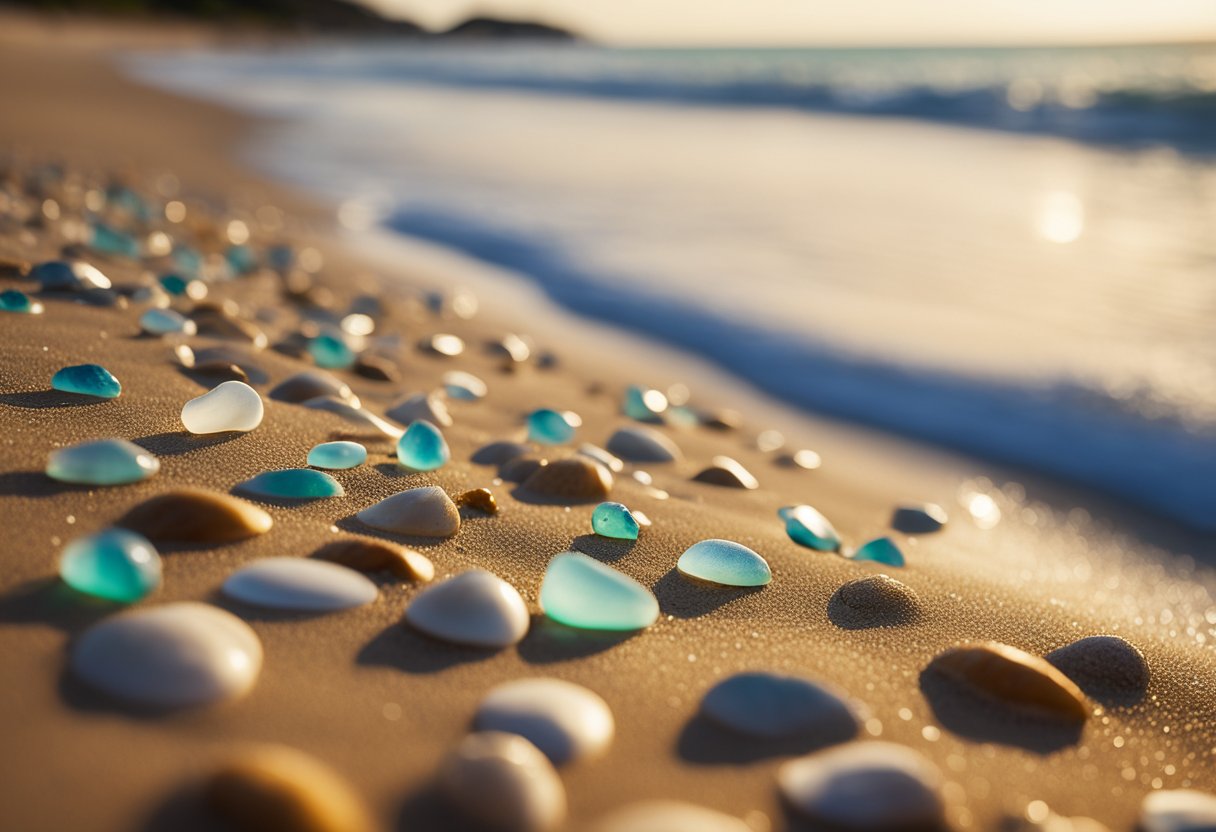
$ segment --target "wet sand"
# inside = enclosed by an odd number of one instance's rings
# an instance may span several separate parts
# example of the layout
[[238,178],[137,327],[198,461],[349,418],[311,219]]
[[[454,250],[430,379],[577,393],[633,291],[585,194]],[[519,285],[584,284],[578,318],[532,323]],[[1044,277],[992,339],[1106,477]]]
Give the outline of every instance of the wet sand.
[[[433,389],[448,369],[467,369],[489,382],[490,395],[479,403],[451,402],[453,462],[433,474],[406,474],[393,463],[389,441],[369,442],[369,464],[338,475],[347,496],[296,507],[268,506],[276,524],[270,534],[234,545],[165,551],[165,586],[143,604],[191,599],[218,603],[250,621],[265,645],[266,663],[254,692],[237,703],[165,715],[134,713],[86,690],[65,672],[71,639],[115,609],[72,592],[55,578],[56,558],[67,539],[103,528],[146,498],[181,485],[225,491],[264,469],[301,465],[310,446],[349,431],[337,417],[267,398],[272,385],[309,365],[272,349],[250,356],[264,374],[265,423],[249,434],[194,438],[182,432],[179,409],[206,388],[175,365],[166,343],[137,336],[140,308],[97,308],[48,299],[42,316],[5,315],[0,330],[0,504],[11,527],[0,561],[0,655],[4,655],[0,827],[16,829],[217,828],[196,812],[188,786],[236,741],[276,741],[311,752],[350,779],[386,828],[460,829],[430,786],[439,759],[468,730],[477,701],[493,684],[522,676],[549,675],[576,681],[603,695],[617,716],[617,737],[606,757],[562,771],[575,826],[634,799],[680,798],[745,817],[756,830],[787,827],[773,775],[791,749],[760,749],[710,729],[694,716],[703,691],[731,672],[763,668],[828,681],[867,705],[867,732],[923,752],[945,772],[949,821],[957,828],[986,829],[1038,799],[1063,815],[1089,815],[1117,830],[1132,828],[1141,797],[1152,788],[1216,788],[1215,610],[1211,544],[1084,495],[1045,486],[995,488],[1011,473],[837,425],[785,414],[704,372],[692,379],[696,400],[738,408],[746,421],[740,431],[662,427],[685,452],[683,462],[645,466],[665,500],[625,474],[617,477],[611,498],[644,511],[655,522],[633,546],[591,537],[589,503],[566,507],[534,503],[470,457],[485,442],[518,437],[524,413],[544,405],[581,414],[579,440],[602,444],[625,420],[618,409],[625,384],[690,381],[690,368],[637,342],[624,352],[595,328],[551,320],[543,306],[498,306],[469,321],[428,314],[407,273],[378,280],[328,233],[328,210],[239,166],[234,151],[258,124],[224,110],[132,86],[116,73],[105,56],[111,46],[163,43],[161,33],[88,28],[59,32],[6,18],[0,59],[1,145],[36,161],[61,160],[86,173],[125,173],[144,186],[171,170],[184,191],[238,212],[273,203],[295,218],[285,238],[323,250],[335,310],[366,291],[384,297],[383,333],[402,333],[399,383],[341,374],[375,413],[410,393]],[[329,540],[362,532],[352,514],[401,489],[437,483],[450,492],[490,486],[503,508],[495,518],[469,516],[457,537],[442,542],[408,541],[434,561],[439,577],[482,566],[517,587],[533,611],[532,632],[516,647],[485,653],[428,640],[400,623],[415,587],[385,580],[378,602],[325,617],[274,615],[223,600],[217,588],[234,567],[268,555],[308,555]],[[1140,701],[1096,707],[1080,734],[1014,722],[921,681],[932,657],[961,642],[994,639],[1040,654],[1100,632],[1120,634],[1144,650],[1152,675]],[[587,551],[653,588],[663,612],[657,625],[630,637],[589,634],[555,626],[540,614],[536,595],[549,557],[571,548]],[[139,485],[92,489],[55,484],[42,473],[50,449],[103,435],[129,438],[160,456],[161,474]],[[882,572],[894,575],[921,596],[926,612],[916,623],[880,629],[846,629],[829,618],[829,598],[847,580]],[[803,549],[787,538],[775,510],[805,502],[823,511],[852,545],[889,532],[904,545],[909,566],[897,571]],[[737,540],[767,557],[775,580],[761,590],[709,589],[679,577],[674,561],[692,543],[710,536]],[[212,298],[231,297],[278,342],[300,324],[272,274],[213,287]],[[101,362],[125,384],[121,399],[96,404],[49,392],[49,378],[60,366]],[[503,373],[481,344],[508,331],[529,335],[559,358],[557,366]],[[952,516],[944,532],[909,539],[888,529],[893,506],[911,499],[939,502]],[[780,426],[793,448],[814,447],[825,463],[815,472],[783,467],[751,441],[759,429]],[[735,457],[757,476],[762,488],[748,492],[690,481],[719,452]],[[4,226],[0,256],[38,261],[57,256],[58,240]],[[980,529],[958,501],[971,492],[991,495],[1004,511],[998,525]],[[465,355],[449,360],[414,349],[419,338],[454,331],[470,345]],[[89,258],[119,283],[142,280],[138,265],[99,256]],[[31,284],[3,276],[3,289]],[[175,42],[209,34],[173,32]]]

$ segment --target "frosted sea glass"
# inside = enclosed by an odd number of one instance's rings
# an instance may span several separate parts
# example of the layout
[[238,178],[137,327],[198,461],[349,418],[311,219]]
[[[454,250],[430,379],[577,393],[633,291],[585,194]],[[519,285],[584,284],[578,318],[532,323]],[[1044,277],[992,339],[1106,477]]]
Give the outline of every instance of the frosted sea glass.
[[81,443],[60,449],[51,454],[46,471],[51,478],[64,482],[95,485],[118,485],[136,482],[149,478],[160,470],[160,460],[144,449],[124,439],[104,439]]
[[539,444],[552,445],[558,445],[568,443],[574,438],[575,428],[563,413],[550,409],[539,409],[532,412],[527,418],[528,439]]
[[400,464],[412,470],[422,472],[437,470],[450,460],[451,454],[445,439],[437,427],[424,420],[418,420],[411,423],[397,442],[397,454]]
[[345,492],[340,483],[328,474],[310,469],[294,468],[264,472],[240,484],[238,488],[247,493],[258,496],[277,498],[298,499],[316,499],[343,496]]
[[620,631],[643,629],[655,622],[659,613],[658,602],[649,589],[628,576],[582,553],[566,552],[553,557],[547,569],[540,592],[540,603],[546,615],[560,623],[579,628]]
[[628,508],[622,504],[614,502],[605,502],[598,505],[594,510],[592,516],[592,527],[594,532],[600,536],[617,539],[634,540],[638,539],[640,527],[638,522]]
[[160,586],[162,568],[160,556],[150,542],[139,534],[121,529],[109,529],[102,532],[73,540],[64,548],[59,565],[60,576],[68,585],[81,592],[127,604],[139,600]]
[[319,444],[312,448],[307,457],[307,464],[314,467],[337,470],[353,468],[364,463],[368,457],[367,449],[361,444],[351,441],[333,441]]
[[779,508],[778,514],[785,521],[787,534],[795,543],[821,551],[837,551],[842,540],[828,519],[810,505]]
[[890,538],[882,537],[868,542],[856,550],[853,556],[853,560],[870,561],[886,565],[901,567],[905,565],[905,559],[899,548]]
[[718,539],[711,539],[697,542],[683,553],[678,562],[680,572],[695,578],[726,586],[753,587],[767,585],[771,580],[771,570],[764,558],[749,548],[733,541]]

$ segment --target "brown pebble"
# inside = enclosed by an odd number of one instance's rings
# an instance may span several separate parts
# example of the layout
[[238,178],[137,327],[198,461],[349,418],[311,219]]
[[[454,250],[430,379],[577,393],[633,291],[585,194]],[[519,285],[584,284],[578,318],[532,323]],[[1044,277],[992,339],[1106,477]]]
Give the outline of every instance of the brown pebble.
[[249,377],[243,369],[235,364],[222,361],[208,361],[194,366],[192,370],[195,374],[224,381],[229,380],[235,380],[248,383]]
[[31,265],[29,261],[12,258],[4,257],[0,259],[0,276],[19,278],[25,278],[29,273],[31,269]]
[[694,481],[721,486],[754,490],[759,488],[759,484],[755,477],[741,464],[732,458],[724,456],[715,456],[712,461],[712,465],[706,468],[693,477]]
[[537,469],[522,482],[521,488],[535,495],[564,500],[587,501],[605,499],[609,494],[613,484],[612,474],[603,466],[585,457],[573,457],[552,462]]
[[509,482],[522,483],[539,469],[548,465],[548,460],[526,457],[518,457],[508,461],[499,468],[498,474],[500,478]]
[[271,390],[269,394],[272,399],[289,402],[298,403],[321,397],[334,397],[358,407],[358,400],[354,395],[349,386],[332,375],[322,370],[312,370],[298,373],[286,379]]
[[478,488],[461,493],[454,500],[457,506],[467,506],[495,516],[498,512],[498,504],[493,494],[488,488]]
[[471,459],[475,464],[484,465],[500,465],[531,452],[532,448],[525,444],[506,441],[496,441],[483,446],[474,452]]
[[1006,705],[1045,716],[1080,722],[1088,719],[1090,708],[1083,694],[1076,684],[1044,659],[1005,644],[987,642],[950,648],[934,658],[928,668],[957,683]]
[[1149,683],[1150,671],[1144,656],[1138,648],[1124,639],[1113,635],[1101,635],[1081,639],[1047,654],[1045,659],[1075,682],[1088,694],[1100,700],[1128,704],[1142,699]]
[[400,380],[400,373],[395,363],[384,357],[372,354],[365,354],[360,356],[354,368],[356,373],[366,378],[379,381],[395,382]]
[[742,416],[735,410],[723,409],[701,414],[701,421],[704,426],[712,429],[724,431],[738,429],[742,424]]
[[242,832],[372,832],[376,826],[363,800],[341,776],[327,765],[300,751],[283,746],[259,746],[247,750],[224,765],[209,778],[204,787],[205,798],[210,807],[227,822]]
[[373,572],[386,571],[398,578],[416,583],[426,583],[434,578],[434,564],[421,553],[383,541],[366,538],[353,538],[336,541],[325,545],[314,554],[317,558],[340,564],[362,572]]
[[223,543],[241,540],[262,534],[271,528],[273,521],[269,514],[254,505],[225,494],[198,489],[179,489],[152,498],[132,508],[118,521],[118,525],[135,531],[155,542]]
[[259,349],[264,348],[268,342],[267,336],[257,325],[236,316],[233,308],[228,303],[218,304],[209,302],[196,304],[191,312],[191,319],[195,321],[200,335],[247,341]]
[[836,625],[845,629],[862,629],[874,627],[896,626],[913,622],[922,615],[922,604],[916,592],[903,583],[884,574],[878,574],[854,580],[842,585],[829,600],[828,613],[830,620]]

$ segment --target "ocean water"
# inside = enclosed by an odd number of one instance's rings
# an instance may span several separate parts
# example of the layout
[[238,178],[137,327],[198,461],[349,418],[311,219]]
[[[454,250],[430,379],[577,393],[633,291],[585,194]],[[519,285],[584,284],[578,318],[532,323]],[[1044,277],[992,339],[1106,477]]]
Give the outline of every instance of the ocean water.
[[580,46],[345,46],[141,56],[127,62],[132,73],[149,82],[280,117],[246,151],[263,170],[332,199],[342,221],[356,231],[369,226],[433,243],[523,275],[572,312],[634,330],[697,354],[792,404],[1092,486],[1201,529],[1216,530],[1216,46],[993,50],[617,50]]

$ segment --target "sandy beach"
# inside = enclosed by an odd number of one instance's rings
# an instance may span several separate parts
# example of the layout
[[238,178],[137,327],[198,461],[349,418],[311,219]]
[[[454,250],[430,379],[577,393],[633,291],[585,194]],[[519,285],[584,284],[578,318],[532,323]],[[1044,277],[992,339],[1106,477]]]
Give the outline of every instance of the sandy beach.
[[[16,830],[226,829],[200,807],[196,783],[241,742],[278,742],[315,755],[350,781],[383,829],[468,829],[433,787],[440,760],[467,732],[483,694],[506,680],[546,675],[582,684],[602,696],[616,716],[616,736],[605,756],[560,769],[575,829],[635,800],[679,799],[741,817],[754,832],[799,827],[777,791],[776,769],[804,749],[755,748],[697,717],[704,691],[733,672],[762,670],[808,677],[843,691],[865,711],[861,734],[914,748],[941,769],[948,828],[995,829],[1039,800],[1064,817],[1089,817],[1114,830],[1134,829],[1144,795],[1156,789],[1216,790],[1216,564],[1212,542],[1138,510],[1027,474],[791,411],[687,357],[557,312],[537,297],[485,300],[472,319],[428,309],[423,289],[451,293],[462,284],[458,264],[433,255],[393,264],[348,250],[327,206],[243,167],[238,150],[265,125],[223,108],[136,86],[112,64],[113,51],[209,41],[208,31],[122,28],[0,19],[0,139],[13,195],[36,165],[59,162],[94,188],[116,176],[154,201],[171,173],[199,238],[219,240],[217,217],[248,220],[256,251],[281,242],[322,254],[310,304],[288,300],[282,277],[270,269],[210,285],[209,303],[230,299],[268,336],[271,348],[203,335],[186,339],[193,348],[226,347],[240,353],[265,404],[265,421],[253,432],[195,436],[183,431],[180,408],[214,382],[183,370],[167,340],[139,335],[143,303],[101,307],[43,295],[43,315],[5,315],[0,323],[0,504],[10,528],[0,561],[0,737],[0,828]],[[392,440],[360,433],[371,455],[364,466],[335,473],[346,495],[298,504],[263,504],[275,521],[271,532],[236,544],[164,547],[164,585],[137,607],[189,600],[216,604],[248,622],[264,645],[264,667],[248,696],[218,706],[151,714],[122,706],[84,687],[67,668],[72,640],[120,607],[73,592],[56,575],[64,544],[110,525],[135,505],[177,487],[225,492],[265,470],[301,466],[313,445],[353,433],[342,418],[268,396],[275,385],[312,364],[277,347],[319,320],[340,319],[361,295],[381,301],[375,335],[400,378],[384,382],[337,370],[370,411],[381,415],[407,395],[439,389],[444,372],[460,369],[486,380],[490,393],[480,402],[449,400],[451,462],[432,473],[410,473],[396,464]],[[326,615],[272,613],[231,600],[218,590],[233,569],[269,556],[307,557],[328,541],[379,536],[416,548],[434,562],[437,581],[475,567],[489,570],[519,590],[531,613],[530,631],[519,644],[495,652],[456,646],[420,635],[401,619],[420,587],[378,574],[379,598],[364,607]],[[543,503],[471,457],[490,441],[523,439],[525,416],[538,407],[575,411],[583,419],[575,441],[602,445],[624,425],[620,401],[628,384],[690,386],[694,405],[739,411],[740,428],[660,425],[684,456],[671,464],[627,463],[609,496],[652,520],[634,544],[592,535],[592,502]],[[1041,656],[1090,635],[1117,634],[1142,650],[1151,673],[1135,701],[1087,700],[1090,713],[1078,730],[1009,718],[925,682],[932,658],[958,644],[992,640]],[[543,615],[537,595],[550,558],[571,549],[587,553],[651,587],[662,611],[657,623],[637,633],[607,634],[566,628]],[[459,534],[445,540],[395,537],[360,525],[355,513],[406,488],[492,489],[501,510],[491,517],[466,509]],[[143,483],[113,487],[70,486],[44,475],[49,452],[102,436],[127,438],[159,457],[161,472]],[[912,589],[923,606],[918,620],[897,626],[851,630],[829,616],[829,601],[843,583],[887,573]],[[711,587],[681,577],[675,560],[707,537],[734,540],[764,555],[774,579],[762,589]],[[789,538],[776,510],[799,503],[819,508],[850,547],[890,534],[908,557],[904,568],[864,563],[799,546]],[[62,225],[1,218],[0,260],[36,263],[60,258],[67,239]],[[98,402],[49,389],[59,367],[101,363],[123,383],[119,399]],[[941,532],[911,536],[890,529],[894,507],[909,502],[937,502],[951,517]],[[159,265],[86,251],[81,255],[123,287],[149,283]],[[722,453],[736,459],[759,479],[754,491],[692,480]],[[510,372],[483,346],[511,332],[534,340],[533,358]],[[438,333],[456,334],[468,347],[456,358],[425,352],[417,344]],[[781,455],[806,447],[823,457],[815,471],[779,464]],[[758,449],[756,436],[772,428],[785,436],[781,450]],[[0,274],[0,289],[37,290],[9,269]],[[556,447],[534,455],[559,460],[573,451]]]

